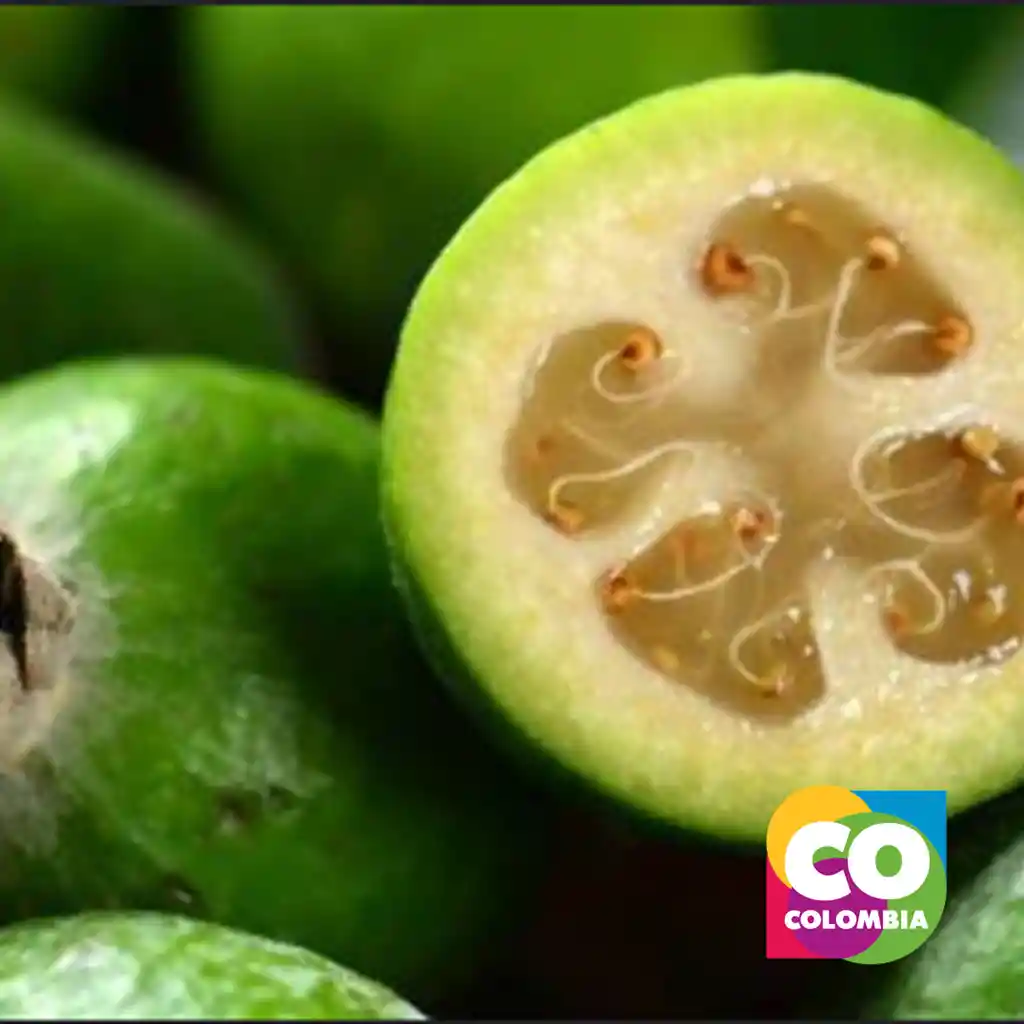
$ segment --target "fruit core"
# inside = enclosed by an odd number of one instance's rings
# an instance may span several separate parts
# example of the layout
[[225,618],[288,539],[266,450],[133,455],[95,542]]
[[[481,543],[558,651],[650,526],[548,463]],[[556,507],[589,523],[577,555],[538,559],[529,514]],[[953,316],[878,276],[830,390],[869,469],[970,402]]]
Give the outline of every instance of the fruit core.
[[71,630],[75,620],[74,600],[67,584],[57,580],[41,564],[24,553],[10,534],[0,530],[0,705],[0,773],[17,770],[21,762],[46,736],[64,696]]
[[673,473],[695,468],[714,451],[726,449],[756,469],[757,486],[704,494],[701,508],[596,577],[592,598],[616,638],[652,670],[752,719],[785,720],[809,710],[828,686],[816,637],[809,578],[817,563],[838,558],[862,572],[865,598],[874,602],[888,641],[906,655],[939,664],[994,664],[1014,654],[1024,631],[1024,449],[981,416],[955,417],[927,429],[894,423],[863,437],[854,452],[836,452],[828,474],[814,471],[806,453],[827,446],[827,432],[816,438],[792,415],[813,392],[832,417],[883,378],[899,377],[922,389],[972,355],[976,339],[970,318],[901,239],[849,199],[824,186],[807,184],[747,196],[721,211],[696,250],[680,253],[679,286],[713,307],[724,331],[739,332],[751,353],[752,379],[743,401],[715,402],[692,383],[694,367],[686,348],[670,348],[651,325],[627,319],[586,325],[564,336],[545,340],[505,452],[506,477],[515,496],[569,544],[603,531],[626,530]]

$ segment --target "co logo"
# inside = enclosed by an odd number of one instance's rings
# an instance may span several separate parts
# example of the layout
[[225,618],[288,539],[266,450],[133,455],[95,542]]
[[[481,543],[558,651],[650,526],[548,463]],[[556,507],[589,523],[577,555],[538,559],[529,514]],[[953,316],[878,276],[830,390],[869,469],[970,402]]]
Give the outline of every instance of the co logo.
[[[868,825],[851,838],[853,829],[840,821],[816,821],[802,826],[791,837],[785,852],[785,871],[791,888],[808,899],[825,902],[841,901],[851,894],[851,883],[864,894],[880,900],[899,900],[918,892],[928,879],[931,868],[931,854],[928,843],[917,830],[905,824],[894,822],[884,822]],[[814,858],[824,850],[846,859],[846,870],[828,874],[819,871]],[[899,853],[900,865],[895,874],[885,875],[878,868],[879,853],[886,848],[893,848]]]

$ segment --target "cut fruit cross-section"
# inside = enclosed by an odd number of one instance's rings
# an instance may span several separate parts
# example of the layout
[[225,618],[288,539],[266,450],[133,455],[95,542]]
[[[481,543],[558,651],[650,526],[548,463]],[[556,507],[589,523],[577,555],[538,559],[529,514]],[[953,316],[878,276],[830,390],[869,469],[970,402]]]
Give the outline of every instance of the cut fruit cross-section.
[[396,563],[424,639],[452,679],[514,737],[644,815],[725,835],[756,838],[786,793],[805,785],[946,789],[954,811],[1011,785],[1024,767],[1016,740],[1024,721],[1018,650],[1024,631],[1024,419],[1018,399],[1024,312],[1017,285],[1024,269],[1024,182],[988,143],[917,102],[827,76],[785,75],[720,79],[647,99],[551,147],[497,191],[458,234],[425,281],[407,322],[386,408],[386,507]]

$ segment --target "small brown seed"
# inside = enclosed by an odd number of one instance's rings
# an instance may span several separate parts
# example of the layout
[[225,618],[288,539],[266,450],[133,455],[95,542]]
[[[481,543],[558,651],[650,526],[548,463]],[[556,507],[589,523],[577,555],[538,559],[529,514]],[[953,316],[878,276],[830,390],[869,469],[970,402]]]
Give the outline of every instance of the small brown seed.
[[941,318],[936,326],[932,337],[932,341],[937,350],[943,355],[950,358],[963,356],[972,344],[972,331],[969,323],[964,318],[951,314]]
[[636,328],[630,332],[619,352],[620,365],[629,372],[637,372],[660,358],[663,352],[663,345],[657,334],[649,328]]
[[899,638],[908,636],[913,632],[911,617],[904,607],[896,603],[889,603],[883,611],[883,618],[887,631],[894,637]]
[[900,245],[892,236],[883,232],[879,232],[871,236],[866,243],[867,255],[867,268],[873,271],[890,270],[896,267],[901,260],[902,252]]
[[708,249],[701,263],[701,280],[706,290],[712,295],[719,296],[739,293],[750,290],[754,282],[754,270],[736,249],[725,243],[714,243]]
[[606,576],[601,586],[601,597],[606,611],[611,614],[616,614],[622,612],[636,596],[636,587],[628,577],[620,571],[613,571]]

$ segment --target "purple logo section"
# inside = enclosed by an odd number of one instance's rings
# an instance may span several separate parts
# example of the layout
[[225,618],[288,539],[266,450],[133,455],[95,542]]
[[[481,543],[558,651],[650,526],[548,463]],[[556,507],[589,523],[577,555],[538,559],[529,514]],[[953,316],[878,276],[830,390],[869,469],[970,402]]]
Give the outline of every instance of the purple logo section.
[[[850,882],[851,892],[844,899],[827,902],[812,900],[802,896],[794,890],[790,891],[788,909],[801,912],[808,910],[815,910],[823,917],[827,914],[833,927],[828,929],[821,927],[814,929],[801,928],[795,933],[802,945],[809,951],[819,956],[829,958],[846,958],[857,955],[867,950],[882,933],[882,928],[840,928],[836,923],[837,917],[841,911],[850,911],[857,916],[862,911],[876,910],[880,912],[887,908],[887,901],[868,896],[859,890]],[[820,872],[827,875],[843,872],[850,881],[845,858],[836,857],[822,860],[817,865]]]

